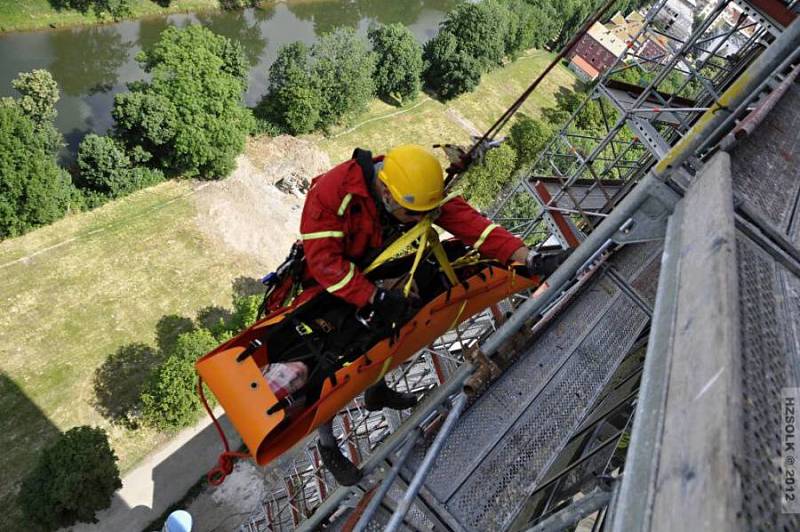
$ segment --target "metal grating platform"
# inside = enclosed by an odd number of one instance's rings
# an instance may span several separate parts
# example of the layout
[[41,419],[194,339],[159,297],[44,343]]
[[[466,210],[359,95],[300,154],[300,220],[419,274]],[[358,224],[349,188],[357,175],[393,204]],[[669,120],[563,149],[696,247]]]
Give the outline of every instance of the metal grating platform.
[[740,233],[736,238],[740,297],[740,313],[742,372],[743,453],[735,459],[743,484],[749,488],[743,492],[742,514],[747,530],[781,530],[786,532],[800,530],[800,514],[785,514],[780,512],[782,470],[781,466],[782,388],[799,386],[800,356],[798,329],[800,325],[800,279],[789,272],[760,247]]
[[734,196],[748,202],[768,222],[779,232],[791,236],[796,244],[800,248],[800,223],[798,209],[800,197],[800,116],[800,85],[794,84],[753,134],[743,140],[731,154]]
[[[605,274],[592,281],[568,309],[544,330],[513,366],[464,414],[448,440],[428,477],[422,499],[429,507],[434,509],[455,528],[467,530],[495,530],[507,527],[535,488],[537,480],[546,470],[555,453],[567,443],[603,390],[616,368],[647,324],[648,316]],[[660,244],[644,244],[625,247],[610,264],[625,282],[638,288],[643,298],[652,302],[658,273]],[[416,467],[423,453],[421,448],[409,463],[411,469]]]

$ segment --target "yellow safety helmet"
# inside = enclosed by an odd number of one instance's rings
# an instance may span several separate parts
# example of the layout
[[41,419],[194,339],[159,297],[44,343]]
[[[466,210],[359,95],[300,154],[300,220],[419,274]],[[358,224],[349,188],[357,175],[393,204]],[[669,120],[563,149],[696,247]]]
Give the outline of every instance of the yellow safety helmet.
[[413,211],[428,211],[437,208],[444,197],[444,180],[442,168],[436,157],[422,146],[408,144],[395,147],[387,153],[383,161],[383,166],[378,175],[379,179],[387,186],[393,198],[400,206]]

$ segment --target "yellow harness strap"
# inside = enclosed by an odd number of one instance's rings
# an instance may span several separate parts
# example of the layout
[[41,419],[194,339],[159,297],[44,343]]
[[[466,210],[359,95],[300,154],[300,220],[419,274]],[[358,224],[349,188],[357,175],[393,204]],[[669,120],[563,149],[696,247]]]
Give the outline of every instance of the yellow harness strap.
[[[404,287],[404,295],[408,296],[411,288],[415,273],[424,255],[431,249],[442,270],[453,285],[457,284],[458,280],[454,270],[441,243],[437,232],[433,227],[432,215],[428,214],[424,217],[413,227],[397,239],[382,252],[378,256],[364,271],[365,274],[375,269],[389,260],[407,253],[413,244],[416,243],[416,255],[409,275],[409,279]],[[456,194],[451,194],[442,200],[439,205],[451,200]]]

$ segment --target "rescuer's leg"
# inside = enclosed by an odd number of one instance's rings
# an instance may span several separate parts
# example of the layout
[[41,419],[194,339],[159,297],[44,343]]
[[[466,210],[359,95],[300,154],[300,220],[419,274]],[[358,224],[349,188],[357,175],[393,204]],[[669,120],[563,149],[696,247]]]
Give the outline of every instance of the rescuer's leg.
[[399,392],[388,387],[386,380],[382,379],[364,392],[364,400],[366,409],[370,411],[376,411],[385,408],[389,408],[397,410],[402,410],[414,407],[418,400],[415,394]]
[[325,466],[331,473],[340,485],[349,486],[356,485],[362,476],[361,471],[342,453],[338,446],[338,443],[333,433],[333,419],[332,419],[318,427],[318,432],[319,438],[318,447],[322,461]]

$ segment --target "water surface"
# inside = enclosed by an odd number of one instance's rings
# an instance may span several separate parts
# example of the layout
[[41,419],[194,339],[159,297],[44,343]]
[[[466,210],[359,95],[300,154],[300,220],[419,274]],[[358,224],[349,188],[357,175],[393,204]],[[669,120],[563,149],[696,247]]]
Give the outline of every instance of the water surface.
[[218,33],[241,42],[251,67],[245,100],[248,106],[254,106],[266,91],[268,68],[274,60],[279,46],[299,40],[311,45],[322,34],[341,26],[353,28],[364,38],[371,23],[401,23],[409,27],[419,41],[423,42],[435,35],[439,23],[459,0],[294,0],[240,11],[220,11],[190,14],[178,14],[101,26],[80,27],[58,30],[0,34],[0,96],[16,95],[10,83],[19,73],[43,67],[52,73],[61,90],[56,125],[65,136],[68,146],[67,159],[73,156],[81,139],[89,132],[105,133],[112,126],[111,109],[115,94],[127,90],[126,84],[146,77],[134,58],[138,52],[153,45],[167,26],[181,27],[199,23]]

